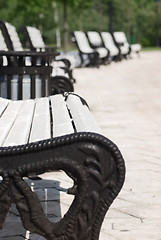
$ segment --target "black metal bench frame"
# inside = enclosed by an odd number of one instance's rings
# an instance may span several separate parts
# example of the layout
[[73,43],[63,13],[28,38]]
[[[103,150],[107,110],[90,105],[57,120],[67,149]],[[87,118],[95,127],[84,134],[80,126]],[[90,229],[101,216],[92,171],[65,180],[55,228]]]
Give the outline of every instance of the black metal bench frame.
[[[125,169],[123,159],[117,147],[108,139],[100,135],[93,133],[78,133],[30,144],[14,147],[0,148],[0,174],[3,180],[0,186],[0,226],[2,227],[7,213],[12,203],[15,203],[21,217],[24,227],[28,230],[36,233],[44,237],[49,240],[57,239],[94,240],[98,239],[101,226],[106,212],[122,187],[124,180]],[[75,181],[75,198],[70,208],[62,220],[57,223],[51,223],[46,217],[43,211],[37,196],[25,182],[22,178],[30,172],[34,172],[38,174],[56,170],[63,170]]]
[[[106,213],[111,204],[118,194],[121,189],[124,182],[125,172],[124,160],[117,146],[107,138],[99,134],[92,132],[76,132],[71,134],[67,134],[62,136],[18,146],[0,147],[0,175],[2,178],[0,185],[0,228],[2,228],[7,214],[12,203],[15,204],[19,212],[23,225],[25,229],[38,234],[49,240],[64,240],[95,240],[99,239],[100,228]],[[74,195],[74,200],[65,216],[59,222],[55,223],[50,222],[45,215],[39,200],[37,196],[26,183],[23,178],[29,176],[31,172],[37,175],[56,170],[63,170],[74,182],[74,186],[68,192]],[[7,73],[7,71],[12,70],[16,73],[19,71],[21,76],[25,73],[28,68],[24,68],[24,66],[19,66],[18,69],[15,65],[10,67],[1,67],[2,73]],[[31,65],[31,74],[37,74],[38,69],[44,73],[44,67],[40,68]],[[11,57],[19,59],[23,62],[23,53],[18,57],[14,52]],[[81,98],[82,104],[86,104],[85,100]],[[51,66],[45,66],[49,72]],[[47,59],[51,56],[44,53]],[[70,94],[66,94],[65,96],[66,100]],[[35,58],[41,53],[36,53]],[[1,53],[1,57],[5,53]],[[21,93],[19,97],[23,97]]]

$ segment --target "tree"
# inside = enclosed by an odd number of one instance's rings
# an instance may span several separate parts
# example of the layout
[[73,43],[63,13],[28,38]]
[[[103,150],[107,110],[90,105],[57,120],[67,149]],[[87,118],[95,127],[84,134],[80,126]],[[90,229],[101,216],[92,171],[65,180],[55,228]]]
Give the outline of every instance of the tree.
[[64,26],[63,29],[63,48],[65,53],[67,51],[68,33],[69,29],[68,24],[68,7],[71,8],[73,14],[75,13],[77,17],[77,22],[78,20],[80,29],[82,29],[82,25],[81,18],[83,10],[89,8],[94,0],[90,0],[86,1],[82,0],[57,0],[57,1],[62,3],[63,5],[63,14],[64,18],[63,25]]
[[[156,45],[156,38],[161,37],[161,31],[159,31],[161,19],[161,0],[122,0],[44,0],[20,0],[0,0],[0,15],[2,20],[10,22],[18,28],[24,25],[29,25],[37,27],[41,29],[45,42],[54,44],[56,41],[56,28],[59,26],[60,32],[64,39],[63,42],[64,50],[67,51],[67,43],[69,43],[69,32],[76,30],[80,30],[87,31],[91,30],[100,31],[109,31],[109,2],[113,1],[113,17],[112,15],[114,31],[124,31],[131,42],[139,41],[144,46]],[[59,23],[54,18],[53,2],[57,2],[57,9],[59,16]],[[157,12],[158,14],[156,19]]]
[[59,4],[60,1],[63,5],[63,18],[64,16],[63,25],[63,48],[65,53],[67,52],[67,48],[68,36],[68,5],[76,4],[75,3],[76,0],[57,0]]

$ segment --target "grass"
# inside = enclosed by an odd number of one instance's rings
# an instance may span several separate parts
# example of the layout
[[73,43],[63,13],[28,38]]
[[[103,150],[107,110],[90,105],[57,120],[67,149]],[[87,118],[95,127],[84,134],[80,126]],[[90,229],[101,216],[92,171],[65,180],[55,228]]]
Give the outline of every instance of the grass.
[[161,47],[142,47],[142,51],[161,51]]

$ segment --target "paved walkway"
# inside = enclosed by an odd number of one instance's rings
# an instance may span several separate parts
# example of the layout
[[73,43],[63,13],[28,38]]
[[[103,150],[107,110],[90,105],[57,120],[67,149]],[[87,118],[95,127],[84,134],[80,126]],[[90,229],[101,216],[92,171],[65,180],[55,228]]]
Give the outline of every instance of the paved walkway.
[[[109,138],[118,145],[125,159],[127,171],[126,176],[126,180],[122,190],[106,215],[101,231],[100,240],[161,240],[161,129],[161,52],[144,52],[139,59],[135,55],[132,59],[123,61],[119,63],[113,63],[107,66],[102,66],[98,69],[93,68],[75,69],[74,75],[77,80],[74,91],[86,99],[93,113],[105,136]],[[70,179],[62,172],[51,174],[52,173],[45,174],[45,179],[43,183],[43,190],[41,186],[41,181],[34,182],[34,189],[38,194],[41,199],[45,211],[50,219],[56,221],[60,219],[60,215],[66,212],[72,200],[70,196],[66,194],[66,189],[72,185]],[[10,211],[9,215],[6,221],[4,230],[0,230],[0,239],[13,240],[29,240],[44,239],[35,234],[31,234],[25,231],[21,225],[16,209],[13,207]],[[61,206],[58,203],[60,198]]]
[[113,63],[109,66],[103,66],[99,69],[78,69],[75,74],[78,81],[76,88],[76,92],[80,93],[87,101],[104,134],[118,145],[125,159],[127,171],[125,184],[120,194],[111,207],[107,214],[102,228],[100,240],[161,240],[161,52],[144,52],[139,59],[135,56],[130,60],[117,63]]

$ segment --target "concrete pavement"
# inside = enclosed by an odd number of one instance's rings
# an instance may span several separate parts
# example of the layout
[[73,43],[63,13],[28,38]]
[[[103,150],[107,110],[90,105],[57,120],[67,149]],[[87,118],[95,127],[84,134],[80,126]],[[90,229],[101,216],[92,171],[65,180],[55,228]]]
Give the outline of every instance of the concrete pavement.
[[[125,183],[119,195],[107,213],[101,229],[100,240],[161,240],[161,129],[161,51],[159,52],[143,52],[139,59],[136,55],[131,59],[98,68],[85,68],[75,69],[74,75],[77,80],[75,87],[75,92],[85,98],[104,135],[117,144],[123,155],[125,160],[127,170]],[[31,182],[29,182],[42,200],[42,204],[50,220],[58,221],[67,210],[73,198],[66,194],[66,189],[72,185],[71,180],[62,172],[44,174],[43,189],[40,181]],[[25,231],[22,226],[17,211],[13,205],[6,221],[4,229],[0,231],[0,240],[4,239],[9,240],[22,240],[26,239],[34,240],[43,238]]]
[[134,57],[132,59],[118,63],[113,63],[109,66],[101,66],[100,69],[78,69],[75,74],[78,81],[76,92],[80,93],[87,101],[92,111],[104,134],[118,145],[124,157],[127,171],[126,176],[126,180],[122,190],[118,197],[114,202],[106,215],[102,228],[100,240],[151,240],[161,240],[161,52],[142,52],[140,58]]

